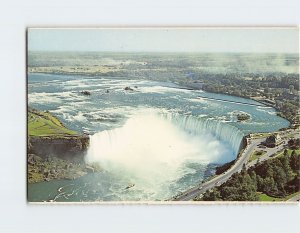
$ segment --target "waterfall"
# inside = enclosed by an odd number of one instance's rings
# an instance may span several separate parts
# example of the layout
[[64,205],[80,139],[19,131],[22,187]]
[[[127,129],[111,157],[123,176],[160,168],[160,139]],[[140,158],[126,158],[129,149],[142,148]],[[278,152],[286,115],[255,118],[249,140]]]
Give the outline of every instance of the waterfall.
[[243,132],[236,127],[224,122],[210,118],[199,117],[190,115],[184,115],[177,113],[162,113],[161,116],[191,134],[197,135],[198,134],[207,134],[211,133],[218,139],[227,143],[231,146],[235,153],[237,155],[240,149],[242,140],[244,135]]
[[[213,163],[225,163],[235,159],[240,145],[243,134],[235,127],[225,123],[211,119],[205,119],[200,117],[190,116],[150,109],[151,110],[144,110],[133,115],[127,120],[123,126],[110,130],[102,131],[91,136],[90,145],[86,157],[88,163],[99,163],[102,168],[117,177],[119,188],[116,192],[119,193],[130,184],[135,184],[134,188],[128,194],[124,199],[139,198],[142,194],[144,199],[154,200],[158,199],[162,200],[168,198],[180,190],[185,190],[193,185],[203,179],[208,168],[207,165]],[[120,194],[121,197],[127,193],[128,192]]]
[[[97,133],[91,137],[91,143],[87,157],[87,161],[93,161],[105,158],[120,160],[127,163],[128,157],[126,157],[126,153],[133,155],[135,153],[137,160],[143,154],[147,154],[152,151],[149,155],[152,157],[158,154],[158,159],[162,160],[161,154],[163,154],[167,162],[169,154],[174,159],[174,151],[169,151],[169,147],[173,149],[177,147],[176,154],[180,157],[188,151],[191,145],[198,150],[204,151],[212,157],[206,161],[214,162],[218,156],[219,162],[226,160],[226,152],[229,148],[233,153],[231,157],[237,155],[240,148],[243,136],[243,132],[236,127],[231,125],[214,119],[161,111],[158,110],[148,109],[131,116],[122,127]],[[227,149],[221,150],[220,143],[226,144]],[[218,145],[213,144],[218,141]]]

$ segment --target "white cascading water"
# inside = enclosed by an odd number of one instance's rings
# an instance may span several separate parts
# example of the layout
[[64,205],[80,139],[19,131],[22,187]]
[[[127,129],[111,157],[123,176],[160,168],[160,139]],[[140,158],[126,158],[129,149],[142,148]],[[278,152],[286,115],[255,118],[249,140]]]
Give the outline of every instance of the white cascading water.
[[220,140],[228,143],[233,149],[236,155],[240,148],[242,139],[244,135],[242,131],[237,128],[233,126],[217,120],[211,118],[207,118],[197,117],[190,115],[183,115],[176,113],[168,114],[170,113],[163,113],[162,116],[169,121],[173,123],[184,130],[194,135],[201,134],[212,134]]
[[[99,162],[102,168],[107,171],[118,175],[135,184],[138,188],[154,194],[154,197],[159,198],[167,195],[169,185],[186,175],[195,173],[195,171],[187,166],[188,163],[193,163],[205,165],[211,163],[222,163],[230,161],[235,158],[237,149],[241,141],[241,132],[237,133],[238,130],[224,123],[220,124],[217,121],[205,120],[178,114],[162,113],[155,111],[146,111],[146,112],[135,115],[128,119],[122,127],[111,130],[103,131],[91,136],[90,145],[86,158],[88,163]],[[229,140],[224,142],[223,139]],[[156,195],[157,192],[162,194]]]

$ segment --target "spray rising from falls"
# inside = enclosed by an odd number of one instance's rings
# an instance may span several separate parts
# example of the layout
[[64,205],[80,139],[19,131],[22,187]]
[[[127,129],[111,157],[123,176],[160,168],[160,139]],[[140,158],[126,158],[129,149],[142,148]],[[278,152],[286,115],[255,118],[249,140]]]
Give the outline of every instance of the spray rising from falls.
[[[154,110],[146,110],[128,119],[124,126],[116,129],[101,132],[96,134],[91,137],[91,144],[87,159],[92,160],[101,157],[107,153],[122,152],[124,158],[129,159],[126,155],[126,151],[130,154],[137,151],[143,155],[149,148],[151,152],[157,151],[161,154],[165,155],[161,157],[168,157],[169,152],[179,145],[182,146],[182,149],[176,148],[183,153],[182,150],[186,151],[186,147],[190,147],[196,138],[198,145],[192,145],[198,148],[202,145],[201,141],[207,141],[209,138],[212,142],[216,140],[230,148],[236,156],[240,148],[243,136],[243,132],[233,126],[211,118],[196,117],[191,115],[185,115],[177,113],[161,112]],[[177,140],[181,140],[179,143]]]
[[87,162],[99,162],[101,166],[107,171],[117,175],[125,184],[134,183],[136,189],[142,190],[143,195],[143,199],[161,199],[170,197],[179,190],[188,188],[202,180],[207,169],[207,165],[211,163],[224,163],[233,160],[235,157],[241,141],[241,133],[235,128],[225,124],[210,120],[205,120],[196,117],[153,111],[146,111],[146,112],[132,116],[122,127],[111,130],[103,131],[91,136],[90,146],[86,158]]

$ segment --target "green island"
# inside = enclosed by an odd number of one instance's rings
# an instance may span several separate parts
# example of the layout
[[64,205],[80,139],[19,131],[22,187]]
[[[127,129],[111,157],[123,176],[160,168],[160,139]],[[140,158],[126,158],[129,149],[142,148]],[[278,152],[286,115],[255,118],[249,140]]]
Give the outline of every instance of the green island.
[[83,156],[87,149],[89,143],[89,139],[88,135],[83,135],[76,132],[65,127],[63,123],[57,118],[48,112],[40,111],[28,107],[28,157],[27,155],[28,183],[34,183],[44,181],[49,181],[55,179],[75,179],[88,173],[89,172],[96,172],[101,170],[97,164],[86,164],[83,159]]
[[[278,140],[273,133],[264,132],[252,134],[250,138],[254,149],[248,150],[250,157],[240,156],[242,158],[248,158],[243,163],[248,165],[240,172],[236,172],[227,180],[226,172],[233,169],[238,162],[239,158],[227,164],[220,166],[217,170],[216,175],[201,183],[196,185],[192,191],[187,190],[178,200],[201,200],[262,201],[285,200],[299,192],[299,143],[292,143],[293,138],[299,137],[299,122],[299,56],[295,54],[283,54],[285,66],[290,69],[286,70],[275,64],[267,63],[276,58],[276,54],[248,55],[245,58],[243,54],[218,54],[217,62],[206,62],[212,59],[214,55],[192,54],[185,55],[174,53],[166,53],[149,55],[144,53],[98,53],[86,52],[82,53],[56,52],[49,53],[39,52],[30,52],[28,62],[28,73],[71,75],[78,75],[98,77],[125,77],[129,79],[143,79],[172,82],[184,88],[193,89],[251,99],[261,103],[263,108],[267,106],[275,108],[278,115],[290,121],[290,127],[280,130],[282,140],[289,141],[283,143],[283,147],[275,151],[272,147],[262,149],[261,145],[255,145],[256,142],[264,140],[268,138]],[[251,116],[246,113],[240,113],[236,115],[238,121],[249,121]],[[107,63],[106,57],[113,57],[115,64]],[[75,135],[62,133],[59,137],[78,137]],[[82,94],[88,96],[90,92],[82,92]],[[124,63],[130,55],[130,62]],[[226,61],[226,65],[220,61]],[[213,181],[219,177],[219,181]],[[200,195],[194,198],[194,194]],[[130,91],[129,87],[124,89]],[[76,55],[76,62],[73,61]],[[209,190],[203,193],[208,187]],[[241,166],[242,162],[237,165]],[[77,65],[78,61],[81,65]]]
[[239,113],[241,114],[237,114],[237,120],[240,121],[245,121],[250,119],[250,115],[249,114]]

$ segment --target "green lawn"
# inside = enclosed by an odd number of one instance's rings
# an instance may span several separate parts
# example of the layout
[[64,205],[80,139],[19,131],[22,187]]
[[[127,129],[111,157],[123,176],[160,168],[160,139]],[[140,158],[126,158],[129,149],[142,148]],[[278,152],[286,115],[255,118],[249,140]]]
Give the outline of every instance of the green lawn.
[[300,195],[300,191],[298,192],[297,192],[283,198],[279,198],[268,196],[268,195],[263,193],[259,193],[259,201],[270,201],[268,202],[273,201],[286,201],[294,196],[298,195],[299,193]]
[[266,153],[266,152],[261,150],[259,151],[254,151],[254,153],[250,156],[249,161],[250,162],[257,159]]
[[64,136],[77,135],[77,132],[67,129],[58,119],[47,112],[43,112],[35,110],[30,109],[29,111],[28,109],[28,132],[29,136]]
[[271,197],[266,194],[260,193],[259,196],[259,201],[270,201],[268,202],[273,201],[284,201],[282,200],[284,199],[280,198]]

